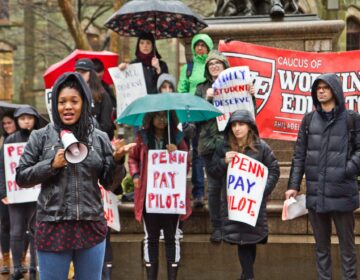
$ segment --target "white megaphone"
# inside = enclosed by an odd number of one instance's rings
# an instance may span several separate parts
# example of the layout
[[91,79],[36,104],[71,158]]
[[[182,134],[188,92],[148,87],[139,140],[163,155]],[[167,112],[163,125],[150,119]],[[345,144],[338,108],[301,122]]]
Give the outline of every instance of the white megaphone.
[[67,130],[62,130],[60,134],[62,143],[63,143],[65,151],[65,160],[70,163],[79,163],[83,161],[87,157],[88,153],[88,146],[83,143],[79,142],[71,131]]

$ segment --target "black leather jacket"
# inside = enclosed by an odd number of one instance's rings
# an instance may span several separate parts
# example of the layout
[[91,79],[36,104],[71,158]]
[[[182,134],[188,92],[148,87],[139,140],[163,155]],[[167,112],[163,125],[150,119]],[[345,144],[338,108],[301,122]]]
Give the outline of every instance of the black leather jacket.
[[53,169],[51,166],[53,160],[58,149],[63,148],[58,132],[52,124],[49,124],[44,128],[33,132],[30,137],[20,161],[19,165],[16,170],[16,180],[18,185],[23,188],[30,187],[37,184],[41,184],[41,191],[38,198],[37,207],[37,222],[44,222],[66,220],[89,220],[96,221],[104,219],[101,197],[101,193],[98,184],[98,180],[105,187],[111,185],[113,176],[114,164],[114,160],[112,154],[112,147],[106,134],[96,128],[90,136],[89,145],[89,153],[87,157],[83,162],[76,164],[69,164],[65,167],[58,169]]

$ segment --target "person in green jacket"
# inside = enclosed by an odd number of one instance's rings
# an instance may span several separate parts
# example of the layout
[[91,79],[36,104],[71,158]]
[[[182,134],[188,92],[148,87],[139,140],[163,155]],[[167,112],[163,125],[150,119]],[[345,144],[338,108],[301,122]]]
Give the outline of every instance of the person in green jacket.
[[[205,81],[204,71],[205,73],[205,62],[209,52],[213,49],[213,43],[211,38],[206,34],[198,34],[193,37],[191,46],[192,48],[193,57],[192,61],[183,66],[180,71],[180,76],[178,86],[178,93],[186,93],[195,94],[197,85]],[[185,140],[189,147],[192,146],[192,179],[191,179],[193,187],[192,191],[193,201],[193,206],[196,208],[200,208],[204,206],[204,177],[203,162],[198,153],[198,148],[199,130],[197,129],[193,137],[185,137]],[[188,124],[184,124],[186,127]]]
[[180,70],[180,74],[177,91],[181,93],[188,93],[195,94],[196,88],[198,84],[205,81],[204,73],[205,69],[205,61],[209,52],[213,49],[213,42],[211,38],[206,34],[197,34],[192,38],[191,48],[193,56],[192,61],[182,66]]

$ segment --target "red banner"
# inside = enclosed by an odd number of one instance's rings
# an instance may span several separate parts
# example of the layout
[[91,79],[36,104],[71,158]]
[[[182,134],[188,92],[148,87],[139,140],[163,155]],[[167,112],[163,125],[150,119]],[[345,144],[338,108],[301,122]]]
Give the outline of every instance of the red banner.
[[220,41],[219,46],[219,51],[223,52],[227,57],[231,66],[249,66],[254,79],[254,86],[256,91],[257,123],[261,137],[274,139],[295,141],[303,117],[306,112],[312,111],[311,85],[320,74],[334,72],[341,78],[347,108],[359,112],[360,92],[360,78],[359,65],[356,61],[360,56],[360,51],[328,53],[304,52],[273,48],[235,41],[228,42]]

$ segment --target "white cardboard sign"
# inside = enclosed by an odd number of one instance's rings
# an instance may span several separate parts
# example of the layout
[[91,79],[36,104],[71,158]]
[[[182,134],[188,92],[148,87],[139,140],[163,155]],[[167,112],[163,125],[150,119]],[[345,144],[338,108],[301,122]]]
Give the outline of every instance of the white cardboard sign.
[[225,114],[221,116],[217,117],[217,122],[219,131],[223,131],[225,128],[230,117],[231,113],[237,110],[244,109],[250,111],[255,120],[254,111],[254,106],[251,94],[249,93],[251,81],[251,76],[250,71],[248,66],[240,66],[226,69],[227,70],[222,71],[212,86],[214,90],[214,96],[213,103],[215,107]]
[[117,108],[117,112],[118,116],[122,113],[129,104],[140,97],[145,96],[147,93],[146,85],[143,70],[141,63],[137,63],[133,64],[129,64],[126,69],[122,71],[117,67],[108,68],[108,70],[114,83],[116,94]]
[[188,153],[184,151],[175,151],[170,153],[166,150],[149,150],[148,157],[147,187],[146,196],[146,209],[147,213],[179,214],[186,214],[186,187],[187,159]]
[[257,221],[263,197],[263,195],[266,185],[268,174],[268,168],[260,162],[252,158],[240,153],[238,153],[233,159],[233,161],[228,165],[227,176],[227,199],[229,219],[249,224],[250,225],[255,226]]
[[16,174],[16,167],[18,166],[20,158],[25,148],[26,142],[21,143],[13,143],[4,145],[4,162],[5,170],[6,186],[7,196],[10,204],[30,202],[37,201],[38,196],[40,192],[40,185],[37,185],[31,188],[21,188],[17,185],[15,180]]

